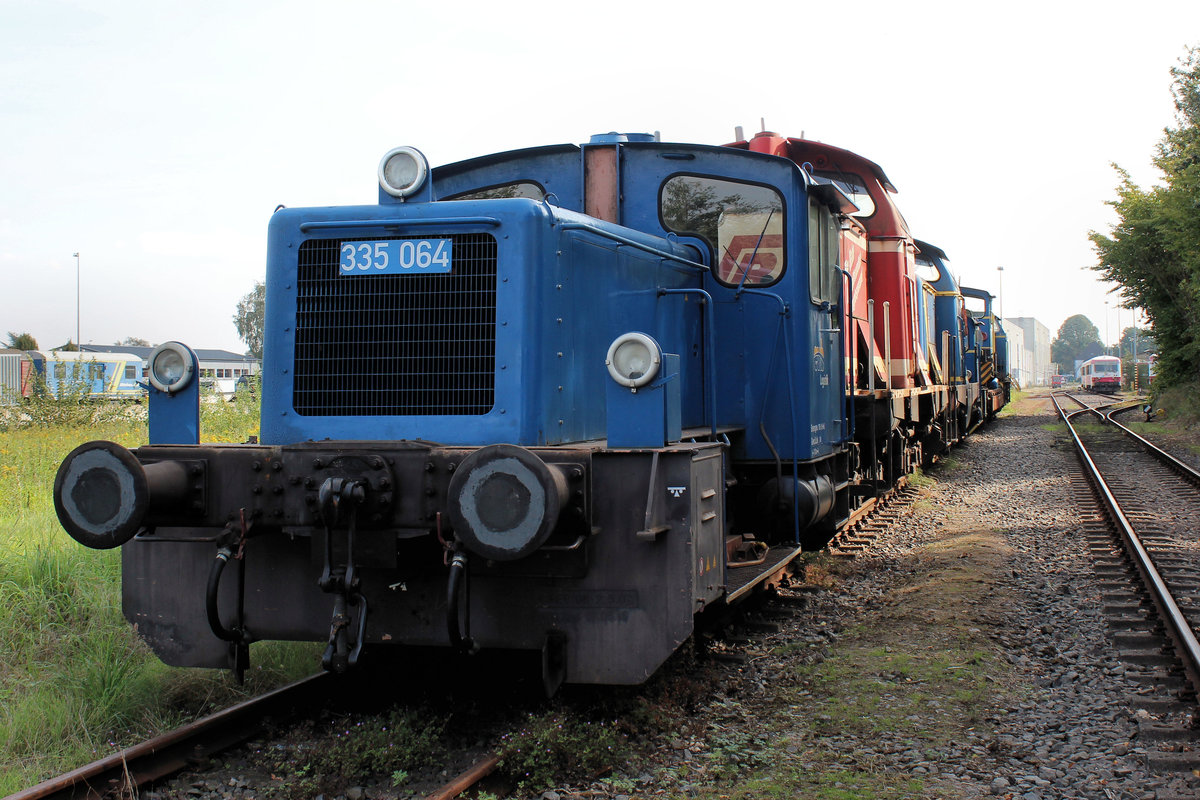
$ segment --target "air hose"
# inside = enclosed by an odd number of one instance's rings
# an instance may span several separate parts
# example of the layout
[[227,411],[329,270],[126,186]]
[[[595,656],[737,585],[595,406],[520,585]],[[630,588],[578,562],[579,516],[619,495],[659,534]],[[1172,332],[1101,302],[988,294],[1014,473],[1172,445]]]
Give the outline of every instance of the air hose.
[[[447,587],[447,627],[450,643],[458,652],[473,653],[479,649],[469,635],[469,580],[466,575],[467,558],[465,553],[460,551],[455,553],[451,561]],[[467,614],[466,635],[460,630],[459,621],[459,606],[460,584],[465,584],[467,588],[468,602]]]
[[210,569],[206,591],[206,608],[207,618],[211,629],[215,636],[224,641],[231,642],[242,642],[242,632],[237,629],[226,629],[220,621],[218,605],[218,592],[222,573],[227,562],[233,556],[233,552],[228,546],[223,546],[218,550],[216,558]]

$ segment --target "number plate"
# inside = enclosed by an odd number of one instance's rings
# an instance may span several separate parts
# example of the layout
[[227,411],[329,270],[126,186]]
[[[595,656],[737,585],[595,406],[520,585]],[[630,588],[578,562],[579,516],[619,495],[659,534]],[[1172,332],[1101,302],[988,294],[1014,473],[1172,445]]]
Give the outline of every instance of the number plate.
[[342,245],[339,266],[339,275],[411,274],[451,273],[451,261],[452,245],[451,239],[418,239],[379,241],[347,242]]

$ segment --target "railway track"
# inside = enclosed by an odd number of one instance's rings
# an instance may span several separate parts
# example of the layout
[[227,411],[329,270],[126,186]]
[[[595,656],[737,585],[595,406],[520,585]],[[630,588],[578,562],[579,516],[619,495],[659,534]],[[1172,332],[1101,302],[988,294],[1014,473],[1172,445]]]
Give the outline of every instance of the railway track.
[[1081,408],[1070,412],[1054,401],[1079,453],[1078,499],[1081,508],[1100,506],[1101,513],[1081,519],[1081,528],[1089,543],[1113,643],[1127,666],[1126,675],[1135,683],[1134,703],[1138,708],[1139,738],[1157,745],[1149,760],[1156,769],[1200,769],[1200,731],[1196,730],[1197,697],[1200,692],[1200,648],[1195,631],[1200,628],[1200,475],[1111,418],[1126,408],[1111,401],[1067,396]]

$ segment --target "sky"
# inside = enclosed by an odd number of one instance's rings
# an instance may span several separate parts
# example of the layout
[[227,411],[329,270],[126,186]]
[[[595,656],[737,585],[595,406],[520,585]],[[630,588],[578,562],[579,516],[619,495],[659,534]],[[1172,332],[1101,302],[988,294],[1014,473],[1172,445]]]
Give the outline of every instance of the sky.
[[899,191],[896,200],[916,236],[944,248],[963,283],[999,294],[1003,316],[1035,316],[1054,336],[1066,317],[1085,313],[1109,342],[1133,319],[1096,275],[1088,232],[1109,230],[1120,165],[1143,187],[1159,182],[1151,160],[1165,127],[1175,124],[1169,72],[1189,46],[1200,45],[1199,2],[904,2],[724,4],[711,3],[434,2],[87,2],[0,0],[0,334],[30,332],[44,349],[75,339],[77,324],[83,343],[111,344],[127,337],[244,351],[232,320],[237,303],[265,273],[267,223],[274,208],[376,203],[378,159],[394,145],[416,145],[436,165],[518,147],[585,141],[595,132],[661,132],[663,140],[717,144],[733,141],[735,126],[815,139],[857,152],[881,165]]

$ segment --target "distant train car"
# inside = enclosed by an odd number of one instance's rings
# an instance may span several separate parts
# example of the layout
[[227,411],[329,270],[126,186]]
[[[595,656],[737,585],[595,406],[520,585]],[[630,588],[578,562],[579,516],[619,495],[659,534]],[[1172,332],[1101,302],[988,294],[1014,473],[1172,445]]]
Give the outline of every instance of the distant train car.
[[146,394],[141,384],[143,377],[143,361],[139,356],[128,353],[101,353],[66,351],[52,351],[40,355],[44,358],[44,375],[47,391],[60,398],[66,394],[77,394],[88,399],[111,400],[139,400]]
[[1080,377],[1082,388],[1087,391],[1098,393],[1114,394],[1120,391],[1122,386],[1121,359],[1111,356],[1098,356],[1084,362],[1080,368]]
[[1065,382],[1065,375],[1056,374],[1051,377],[1051,388],[1060,388],[1064,386]]

